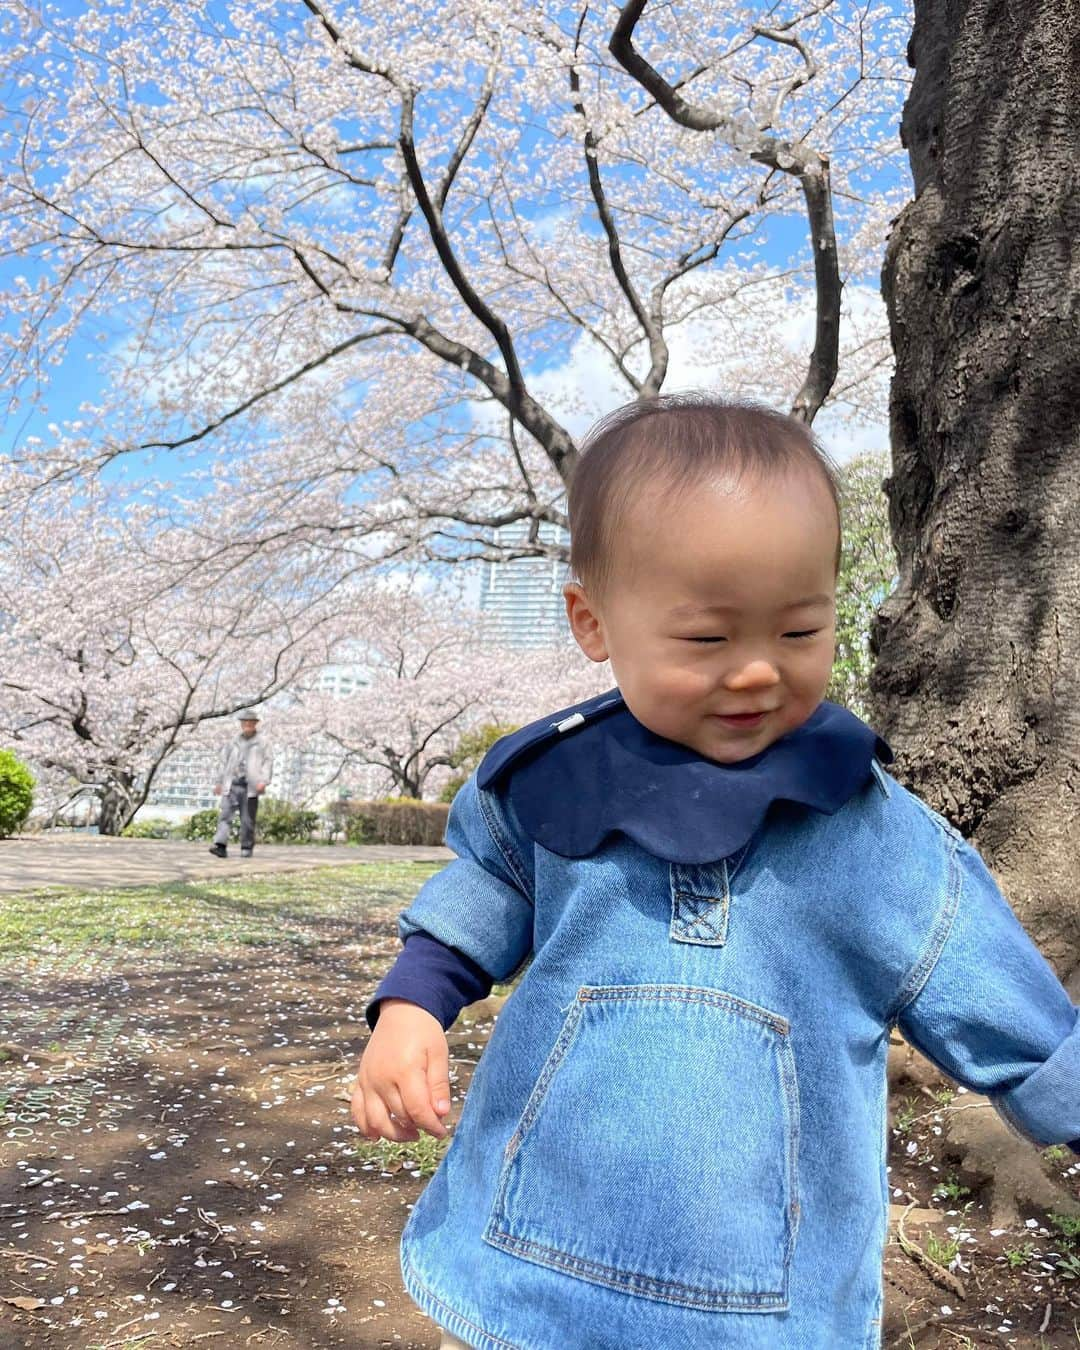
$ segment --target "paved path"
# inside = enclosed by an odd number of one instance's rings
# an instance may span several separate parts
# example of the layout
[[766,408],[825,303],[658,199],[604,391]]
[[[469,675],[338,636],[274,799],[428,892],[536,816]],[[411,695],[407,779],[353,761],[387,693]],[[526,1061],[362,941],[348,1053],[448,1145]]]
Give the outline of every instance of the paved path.
[[257,845],[252,859],[242,859],[233,847],[225,861],[209,855],[207,843],[172,840],[125,839],[85,834],[56,834],[0,839],[0,893],[18,893],[53,887],[80,887],[93,890],[121,886],[139,886],[171,881],[191,881],[219,875],[267,875],[376,861],[447,861],[454,855],[445,847],[375,845],[357,846]]

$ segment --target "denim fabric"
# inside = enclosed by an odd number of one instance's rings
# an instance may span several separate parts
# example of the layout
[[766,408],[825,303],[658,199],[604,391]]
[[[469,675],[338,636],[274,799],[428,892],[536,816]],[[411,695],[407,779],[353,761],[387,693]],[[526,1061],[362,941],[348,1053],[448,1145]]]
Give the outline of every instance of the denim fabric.
[[401,1243],[404,1282],[418,1305],[451,1334],[482,1350],[872,1350],[879,1345],[888,1191],[885,1169],[886,1046],[893,1023],[958,1081],[990,1095],[1014,1129],[1039,1144],[1080,1138],[1080,1043],[1076,1008],[1016,919],[979,858],[949,826],[875,764],[872,781],[832,816],[777,803],[760,833],[732,857],[694,866],[665,863],[626,838],[611,839],[587,859],[564,858],[531,843],[500,796],[468,783],[455,800],[447,836],[459,859],[426,884],[401,920],[401,934],[426,931],[502,979],[533,959],[501,1015],[473,1079],[453,1145],[411,1215]]

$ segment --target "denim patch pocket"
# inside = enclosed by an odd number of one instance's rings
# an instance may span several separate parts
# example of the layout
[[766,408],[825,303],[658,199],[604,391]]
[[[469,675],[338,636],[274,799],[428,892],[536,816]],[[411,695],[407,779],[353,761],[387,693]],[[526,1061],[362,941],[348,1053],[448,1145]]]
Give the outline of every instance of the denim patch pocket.
[[788,1308],[788,1273],[797,1230],[798,1091],[788,1023],[783,1017],[720,991],[672,985],[581,987],[507,1147],[484,1239],[518,1257],[639,1297],[706,1310],[782,1311]]

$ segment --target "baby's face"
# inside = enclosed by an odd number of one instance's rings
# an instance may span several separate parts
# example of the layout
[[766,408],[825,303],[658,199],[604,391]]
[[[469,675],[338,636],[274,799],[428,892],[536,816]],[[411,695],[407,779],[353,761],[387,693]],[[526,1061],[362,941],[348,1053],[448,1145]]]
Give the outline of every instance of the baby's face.
[[568,615],[578,643],[593,660],[609,659],[621,692],[634,716],[652,731],[723,764],[750,758],[806,721],[823,698],[834,660],[836,514],[825,485],[807,472],[763,484],[701,484],[677,496],[647,487],[625,513],[608,584],[594,602],[580,586],[567,586]]

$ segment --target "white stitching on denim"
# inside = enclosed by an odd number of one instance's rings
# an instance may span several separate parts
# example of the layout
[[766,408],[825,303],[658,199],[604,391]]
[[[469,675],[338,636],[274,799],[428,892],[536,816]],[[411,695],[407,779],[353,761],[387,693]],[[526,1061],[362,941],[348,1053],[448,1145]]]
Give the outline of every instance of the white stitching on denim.
[[[484,1232],[484,1239],[492,1245],[543,1265],[587,1277],[593,1282],[631,1294],[652,1296],[658,1300],[706,1311],[727,1308],[767,1308],[773,1311],[785,1311],[790,1305],[785,1293],[745,1294],[714,1294],[672,1281],[664,1281],[604,1266],[600,1263],[572,1257],[567,1254],[528,1239],[517,1238],[490,1228]],[[683,1290],[692,1297],[698,1292],[702,1296],[695,1301],[677,1296]]]
[[726,859],[716,864],[669,864],[669,881],[671,892],[671,919],[669,933],[670,940],[697,945],[724,946],[727,939],[730,893],[728,883],[728,869]]
[[[737,1295],[703,1289],[630,1271],[619,1271],[595,1261],[572,1256],[535,1240],[511,1235],[499,1226],[506,1223],[505,1204],[510,1172],[524,1139],[542,1108],[551,1081],[567,1057],[580,1025],[585,1005],[590,1002],[635,1001],[697,1002],[731,1010],[746,1020],[766,1024],[777,1034],[779,1084],[786,1118],[786,1166],[790,1198],[783,1214],[787,1231],[782,1264],[785,1283],[788,1278],[798,1232],[800,1212],[797,1157],[801,1129],[797,1077],[790,1037],[790,1023],[781,1015],[720,990],[674,985],[630,985],[622,986],[581,986],[506,1146],[492,1206],[482,1237],[491,1245],[550,1268],[561,1269],[601,1285],[703,1310],[743,1307],[784,1311],[789,1305],[787,1292]],[[677,1296],[679,1290],[698,1298],[693,1302]]]
[[530,886],[524,875],[524,866],[514,850],[508,831],[503,830],[499,804],[495,795],[487,790],[477,787],[477,798],[480,811],[489,835],[514,878],[520,891],[535,907],[535,900]]

